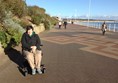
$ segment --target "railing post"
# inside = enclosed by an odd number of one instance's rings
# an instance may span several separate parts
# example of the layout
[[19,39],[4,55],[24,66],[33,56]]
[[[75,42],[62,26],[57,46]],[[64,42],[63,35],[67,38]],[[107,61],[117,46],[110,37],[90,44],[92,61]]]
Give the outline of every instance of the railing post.
[[109,32],[110,30],[111,25],[110,23],[108,29],[109,27]]
[[96,24],[98,24],[97,28],[99,29],[99,23]]
[[116,24],[114,24],[114,30],[113,30],[115,33],[115,28]]
[[101,29],[101,24],[99,22],[99,29]]

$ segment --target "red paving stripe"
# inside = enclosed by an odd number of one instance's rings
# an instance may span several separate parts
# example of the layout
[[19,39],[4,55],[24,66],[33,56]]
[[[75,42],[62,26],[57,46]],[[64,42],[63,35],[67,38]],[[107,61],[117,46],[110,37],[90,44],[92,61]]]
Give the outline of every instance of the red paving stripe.
[[114,56],[118,56],[118,53],[114,53],[110,51],[106,51],[99,49],[100,50],[96,49],[92,49],[95,51],[108,55]]
[[113,48],[117,48],[118,50],[118,44],[112,46]]

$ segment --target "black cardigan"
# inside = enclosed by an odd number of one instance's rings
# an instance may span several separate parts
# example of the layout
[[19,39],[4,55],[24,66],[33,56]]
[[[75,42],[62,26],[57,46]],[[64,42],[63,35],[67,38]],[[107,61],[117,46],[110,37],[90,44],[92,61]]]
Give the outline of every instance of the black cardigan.
[[37,34],[36,35],[34,31],[32,35],[33,36],[30,36],[25,32],[22,36],[21,42],[22,46],[23,51],[24,50],[31,51],[31,46],[36,46],[37,48],[37,50],[41,50],[40,46],[41,44],[41,42],[39,37]]

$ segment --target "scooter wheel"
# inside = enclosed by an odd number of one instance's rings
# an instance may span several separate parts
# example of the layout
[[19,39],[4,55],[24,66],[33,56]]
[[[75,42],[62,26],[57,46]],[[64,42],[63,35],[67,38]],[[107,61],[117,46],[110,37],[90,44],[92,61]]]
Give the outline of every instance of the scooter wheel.
[[44,74],[46,70],[46,68],[42,68],[42,73]]
[[28,74],[27,70],[26,72],[25,70],[24,76],[27,76]]

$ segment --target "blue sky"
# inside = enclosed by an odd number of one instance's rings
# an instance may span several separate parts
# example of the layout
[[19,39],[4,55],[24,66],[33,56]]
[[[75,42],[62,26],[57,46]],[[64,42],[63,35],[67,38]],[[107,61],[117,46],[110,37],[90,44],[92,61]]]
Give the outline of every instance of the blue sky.
[[45,9],[46,9],[46,13],[50,14],[52,16],[56,16],[69,17],[76,16],[74,17],[79,16],[77,17],[81,16],[85,16],[90,15],[91,17],[94,16],[118,16],[118,0],[91,0],[90,12],[89,14],[89,2],[90,0],[26,0],[27,5],[32,5],[30,6],[36,5]]

